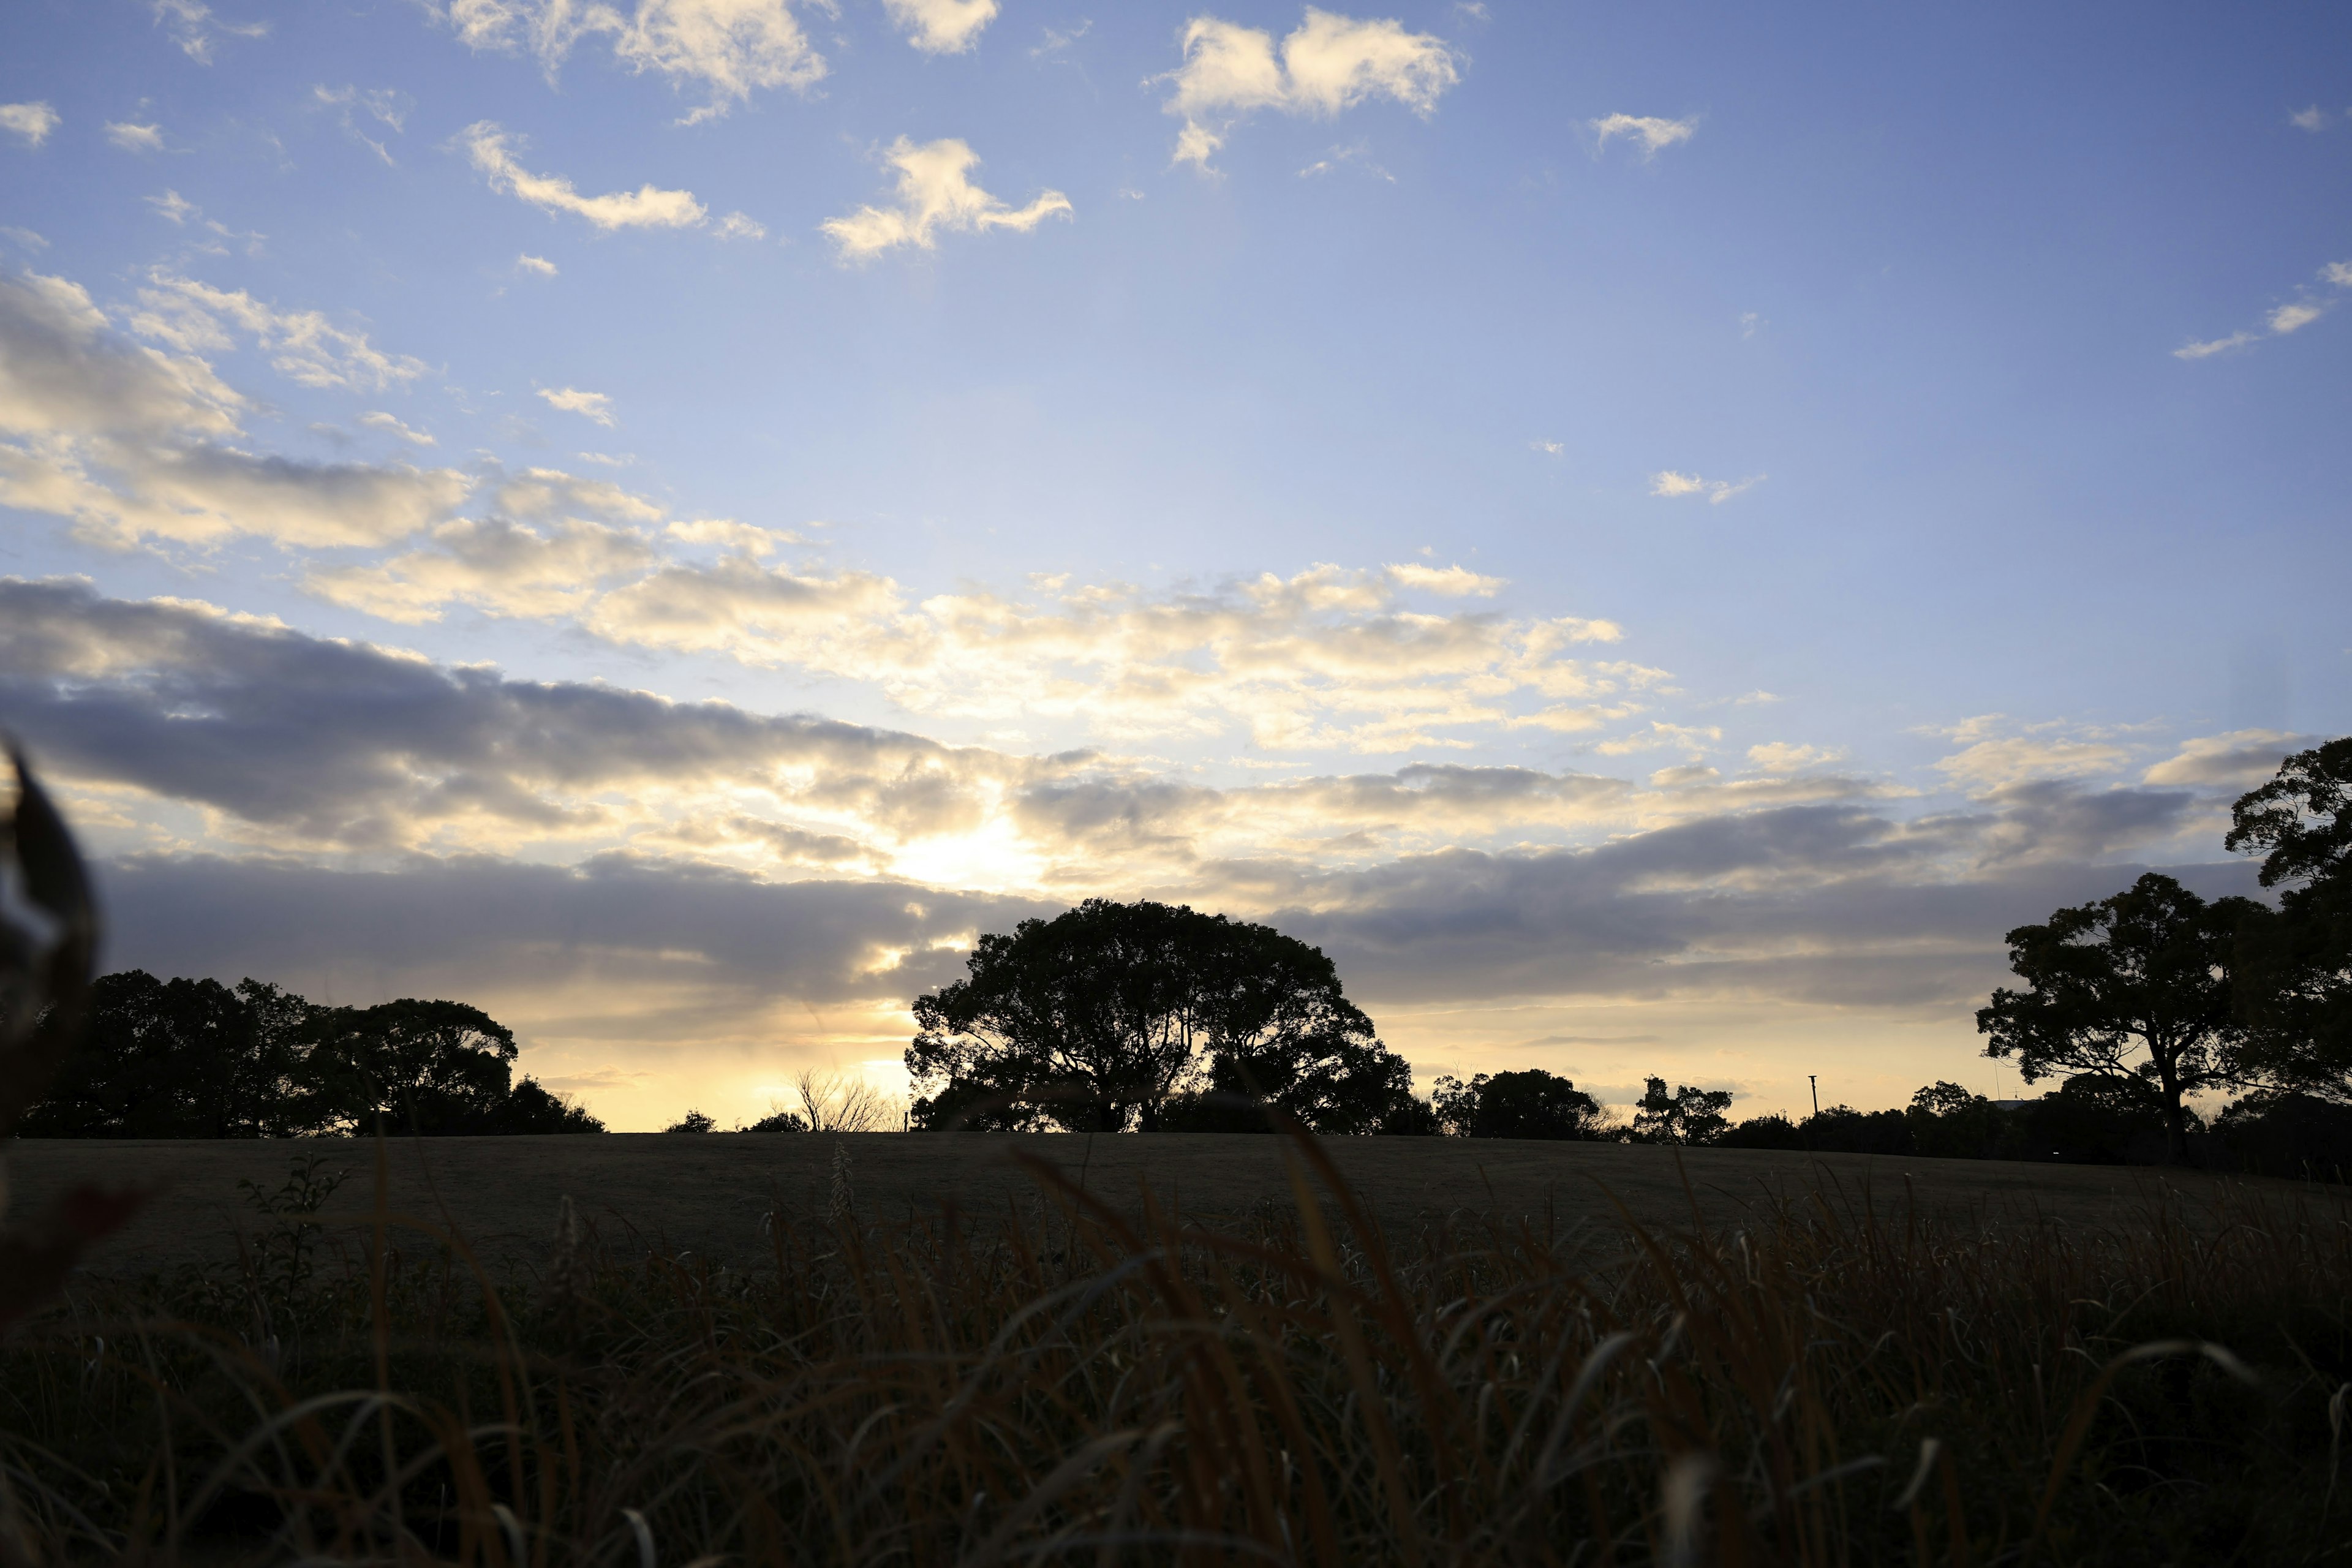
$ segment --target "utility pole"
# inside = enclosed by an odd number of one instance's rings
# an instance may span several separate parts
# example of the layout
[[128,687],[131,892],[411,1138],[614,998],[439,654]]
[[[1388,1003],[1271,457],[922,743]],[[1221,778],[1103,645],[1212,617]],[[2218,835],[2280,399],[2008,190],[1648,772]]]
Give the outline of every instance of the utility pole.
[[1820,1114],[1818,1096],[1818,1079],[1816,1074],[1809,1074],[1809,1084],[1811,1089],[1811,1095],[1813,1114],[1817,1119]]

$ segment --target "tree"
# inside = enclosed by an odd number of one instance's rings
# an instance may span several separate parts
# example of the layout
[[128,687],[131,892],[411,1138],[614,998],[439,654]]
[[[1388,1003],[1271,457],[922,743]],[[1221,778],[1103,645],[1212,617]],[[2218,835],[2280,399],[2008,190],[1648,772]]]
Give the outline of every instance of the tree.
[[2238,1018],[2247,1026],[2246,1064],[2277,1089],[2352,1102],[2352,736],[2289,756],[2273,780],[2236,801],[2224,847],[2233,852],[2263,853],[2260,884],[2279,890],[2276,911],[2250,903],[2238,928],[2234,954]]
[[1645,1080],[1645,1094],[1636,1104],[1633,1130],[1637,1139],[1677,1144],[1706,1144],[1717,1142],[1730,1126],[1724,1113],[1734,1098],[1729,1091],[1707,1090],[1680,1084],[1670,1097],[1664,1079],[1649,1076]]
[[1566,1079],[1539,1068],[1476,1075],[1466,1084],[1453,1076],[1436,1079],[1433,1104],[1437,1119],[1456,1136],[1589,1141],[1609,1137],[1600,1103]]
[[1410,1090],[1410,1068],[1379,1043],[1370,1020],[1344,997],[1332,962],[1318,950],[1268,928],[1150,901],[1089,900],[1051,921],[1025,920],[1010,934],[983,934],[968,961],[968,976],[913,1004],[920,1031],[904,1058],[919,1091],[912,1119],[929,1129],[1058,1125],[1073,1129],[1157,1131],[1170,1104],[1202,1093],[1248,1097],[1325,1132],[1372,1131]]
[[313,1042],[299,1073],[308,1125],[322,1130],[364,1133],[376,1128],[433,1135],[493,1131],[499,1109],[510,1093],[510,1066],[518,1053],[512,1032],[475,1007],[455,1002],[402,999],[368,1007],[318,1008],[307,1028]]
[[248,979],[233,990],[209,979],[158,979],[142,970],[101,976],[92,984],[89,1030],[82,1049],[68,1058],[45,1100],[29,1112],[22,1126],[26,1136],[187,1138],[250,1138],[278,1136],[302,1130],[287,1095],[288,1079],[299,1058],[299,999]]
[[2012,971],[2027,983],[2025,989],[1999,988],[1976,1017],[1990,1058],[2015,1058],[2027,1083],[2055,1073],[2095,1074],[2143,1086],[2162,1110],[2168,1158],[2179,1162],[2187,1152],[2183,1097],[2199,1089],[2240,1081],[2246,1071],[2238,1051],[2242,1032],[2233,1016],[2230,960],[2237,925],[2260,906],[2236,897],[2208,902],[2169,877],[2150,871],[2127,889],[2103,900],[2055,911],[2047,923],[2018,927],[2006,934]]

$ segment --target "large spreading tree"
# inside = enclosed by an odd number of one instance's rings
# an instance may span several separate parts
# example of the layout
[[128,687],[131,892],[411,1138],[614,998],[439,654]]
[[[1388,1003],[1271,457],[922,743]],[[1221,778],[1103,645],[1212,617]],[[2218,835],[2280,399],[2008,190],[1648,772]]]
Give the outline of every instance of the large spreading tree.
[[2237,928],[2261,909],[2250,900],[2231,897],[2209,902],[2170,877],[2150,871],[2127,889],[2103,900],[2058,910],[2044,923],[2015,928],[2006,935],[2011,967],[2024,987],[1998,989],[1976,1018],[1990,1058],[2015,1058],[2026,1082],[2054,1074],[2093,1074],[2153,1100],[2164,1116],[2168,1156],[2178,1162],[2187,1152],[2183,1098],[2202,1089],[2243,1083],[2252,1069],[2242,1048],[2246,1035],[2235,1015],[2231,967]]
[[2237,1010],[2247,1028],[2246,1058],[2273,1087],[2340,1101],[2352,1100],[2352,736],[2289,756],[2273,780],[2237,800],[2225,846],[2233,852],[2263,853],[2260,884],[2277,890],[2278,909],[2250,906],[2235,941]]
[[983,934],[969,959],[967,976],[913,1004],[920,1031],[904,1058],[919,1092],[912,1119],[931,1130],[1058,1126],[1074,1130],[1160,1130],[1173,1110],[1213,1099],[1271,1107],[1321,1132],[1370,1132],[1410,1097],[1411,1068],[1379,1042],[1371,1020],[1344,996],[1333,963],[1318,950],[1270,928],[1151,901],[1089,900],[1051,921],[1025,920],[1013,932]]

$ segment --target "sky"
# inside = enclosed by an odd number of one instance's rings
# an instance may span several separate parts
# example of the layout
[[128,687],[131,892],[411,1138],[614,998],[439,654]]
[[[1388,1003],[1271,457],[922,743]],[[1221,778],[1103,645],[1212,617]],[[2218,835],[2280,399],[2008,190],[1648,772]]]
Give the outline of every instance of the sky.
[[757,1116],[810,1066],[901,1087],[912,996],[954,978],[975,935],[1095,896],[1190,901],[1315,942],[1419,1078],[1544,1067],[1622,1106],[1650,1075],[1735,1092],[1734,1113],[1896,1103],[1936,1079],[2015,1095],[1973,1030],[2012,927],[2165,868],[2209,894],[2253,889],[2221,845],[2229,803],[2292,751],[2352,729],[2352,16],[2337,6],[1376,5],[719,0],[21,0],[0,12],[0,719],[56,784],[97,863],[114,967],[275,980],[323,1002],[452,995],[515,1027],[523,1068],[625,1130]]

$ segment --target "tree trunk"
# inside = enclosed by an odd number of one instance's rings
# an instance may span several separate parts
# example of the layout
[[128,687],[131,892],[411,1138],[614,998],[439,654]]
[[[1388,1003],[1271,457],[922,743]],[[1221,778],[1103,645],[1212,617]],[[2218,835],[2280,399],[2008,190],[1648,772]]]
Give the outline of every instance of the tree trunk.
[[2181,1089],[2169,1059],[2158,1053],[2156,1058],[2163,1097],[2166,1123],[2168,1163],[2186,1165],[2186,1146]]

